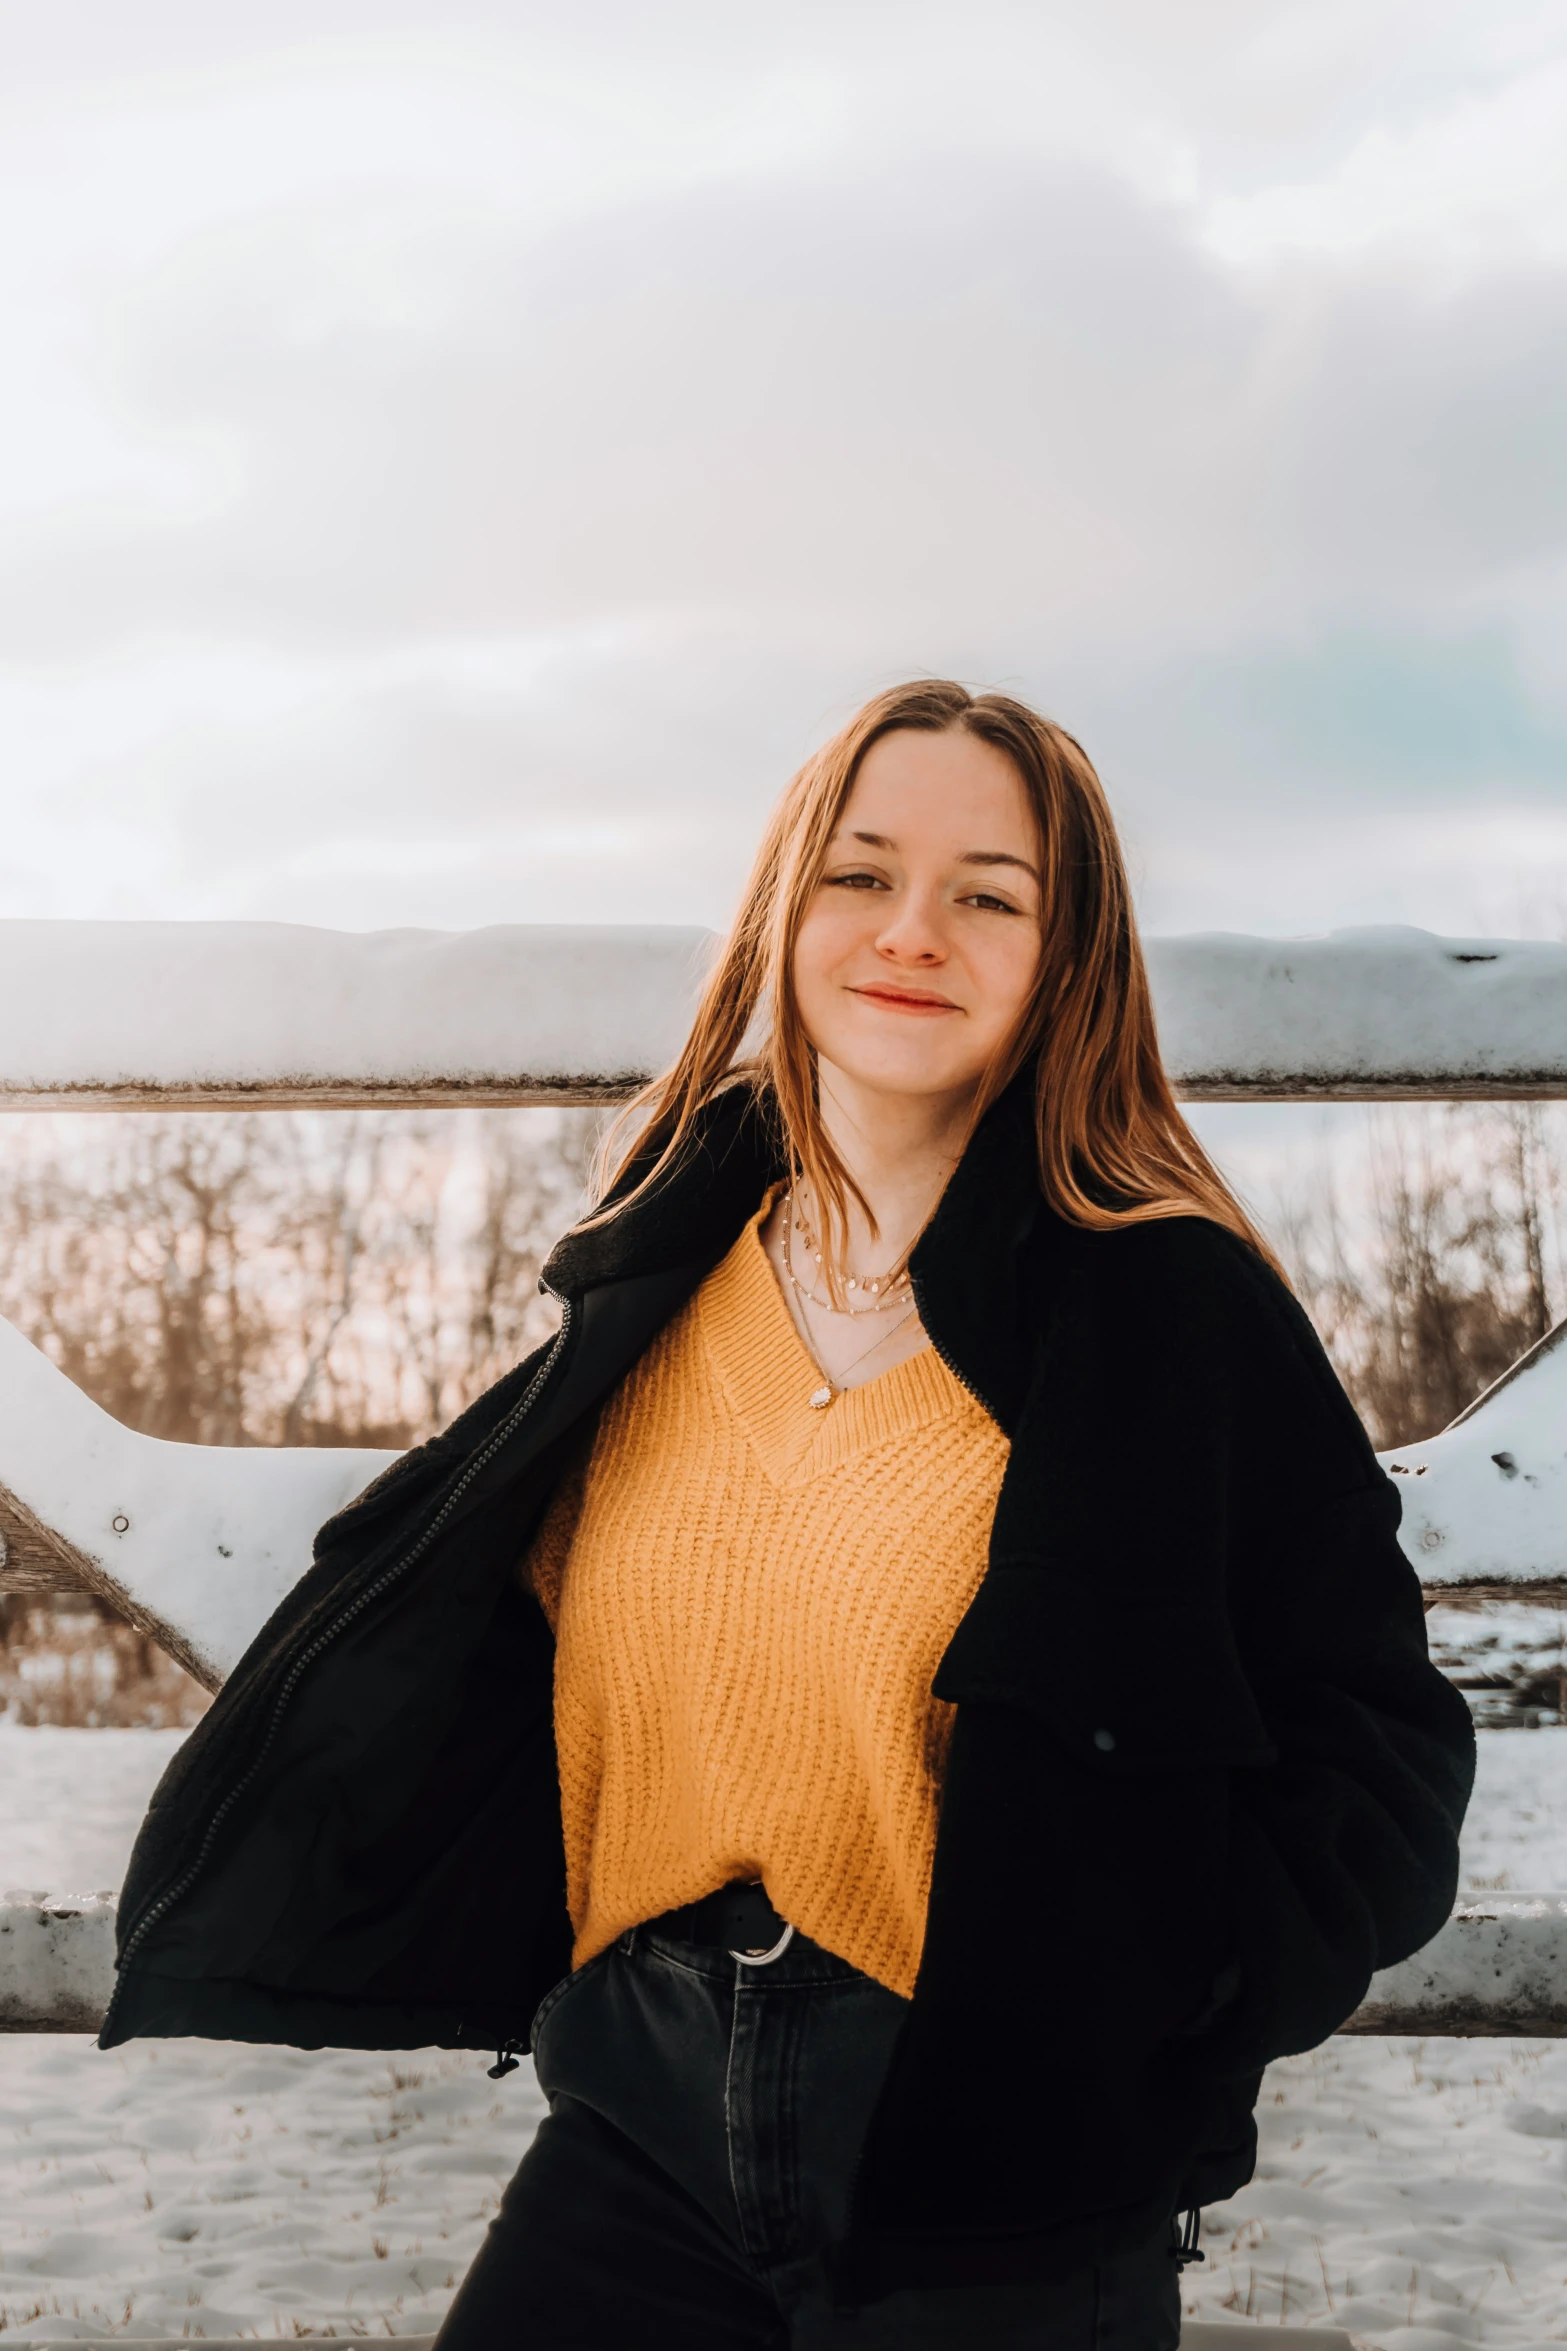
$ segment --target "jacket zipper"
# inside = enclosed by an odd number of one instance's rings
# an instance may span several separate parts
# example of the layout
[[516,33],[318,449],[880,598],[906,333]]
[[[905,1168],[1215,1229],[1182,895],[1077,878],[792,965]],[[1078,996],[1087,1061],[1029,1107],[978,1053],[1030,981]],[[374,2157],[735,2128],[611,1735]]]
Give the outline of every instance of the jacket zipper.
[[432,1544],[471,1483],[510,1439],[536,1404],[565,1349],[572,1324],[571,1300],[562,1298],[562,1321],[549,1353],[517,1406],[468,1465],[426,1530],[339,1614],[296,1658],[278,1692],[268,1726],[249,1767],[222,1800],[211,1819],[198,1851],[181,1875],[143,1913],[126,1938],[117,1963],[116,1980],[100,2031],[108,2033],[130,1964],[147,1935],[192,1888],[210,1858],[223,1821],[260,1771],[280,1728],[284,1713],[304,1671],[358,1615],[416,1563]]

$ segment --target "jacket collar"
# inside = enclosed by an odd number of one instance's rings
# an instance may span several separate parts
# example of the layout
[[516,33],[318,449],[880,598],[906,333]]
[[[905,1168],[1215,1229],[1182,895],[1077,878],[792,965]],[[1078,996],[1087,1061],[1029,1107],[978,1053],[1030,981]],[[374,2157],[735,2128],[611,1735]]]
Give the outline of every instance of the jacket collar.
[[[600,1225],[572,1229],[559,1242],[542,1269],[545,1284],[560,1295],[576,1297],[602,1283],[688,1265],[701,1270],[720,1262],[770,1185],[788,1173],[776,1135],[751,1087],[739,1084],[724,1091],[702,1108],[690,1149],[655,1188]],[[635,1186],[646,1166],[635,1157],[607,1198],[610,1202]]]
[[1041,1225],[1060,1231],[1040,1192],[1033,1111],[1033,1072],[1025,1069],[982,1119],[909,1263],[926,1328],[942,1357],[1009,1436],[1013,1432],[1030,1376],[1035,1333],[1021,1275],[1021,1252]]
[[[1026,1384],[1032,1344],[1019,1273],[1019,1253],[1042,1217],[1052,1224],[1039,1191],[1032,1111],[1032,1072],[1023,1072],[982,1119],[910,1263],[926,1326],[944,1360],[1005,1430],[1012,1429]],[[685,1267],[694,1286],[725,1255],[767,1189],[788,1174],[775,1122],[748,1085],[727,1089],[706,1106],[686,1157],[655,1189],[600,1226],[568,1232],[543,1268],[546,1285],[564,1296],[578,1297],[602,1284]],[[629,1189],[639,1173],[634,1164],[623,1181]]]

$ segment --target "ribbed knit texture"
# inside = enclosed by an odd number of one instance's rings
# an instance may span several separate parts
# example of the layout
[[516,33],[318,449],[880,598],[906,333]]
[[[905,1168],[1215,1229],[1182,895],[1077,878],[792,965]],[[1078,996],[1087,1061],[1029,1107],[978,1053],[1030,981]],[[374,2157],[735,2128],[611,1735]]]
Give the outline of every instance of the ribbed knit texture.
[[610,1397],[586,1463],[558,1491],[526,1566],[557,1633],[555,1712],[575,1965],[581,1965],[627,1928],[738,1878],[761,1878],[775,1907],[800,1930],[897,1993],[911,1995],[920,1957],[951,1709],[929,1695],[932,1675],[982,1576],[1007,1441],[930,1348],[817,1411],[805,1401],[821,1378],[795,1331],[759,1239],[760,1216]]

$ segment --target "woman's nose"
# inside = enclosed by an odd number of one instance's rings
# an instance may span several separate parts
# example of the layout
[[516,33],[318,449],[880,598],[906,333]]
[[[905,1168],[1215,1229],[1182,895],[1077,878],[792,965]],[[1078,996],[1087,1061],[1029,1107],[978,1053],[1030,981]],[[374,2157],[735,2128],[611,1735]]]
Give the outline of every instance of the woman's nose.
[[899,901],[875,942],[880,953],[903,962],[933,963],[944,960],[947,950],[938,912],[928,899],[912,894]]

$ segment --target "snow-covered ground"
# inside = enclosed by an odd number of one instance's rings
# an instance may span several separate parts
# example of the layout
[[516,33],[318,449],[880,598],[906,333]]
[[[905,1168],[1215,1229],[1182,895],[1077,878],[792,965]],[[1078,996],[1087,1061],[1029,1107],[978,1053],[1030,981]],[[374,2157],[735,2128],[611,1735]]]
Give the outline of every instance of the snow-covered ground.
[[[473,2055],[314,2054],[203,2043],[137,2044],[106,2057],[75,2036],[0,2036],[0,2333],[22,2340],[433,2332],[540,2110],[525,2069],[496,2086]],[[1453,2351],[1453,2345],[1544,2346],[1567,2338],[1567,2042],[1340,2040],[1272,2069],[1262,2100],[1263,2155],[1256,2180],[1206,2221],[1207,2265],[1186,2275],[1193,2313],[1343,2324],[1386,2351]],[[18,1729],[0,1724],[0,1885],[83,1891],[116,1885],[137,1816],[179,1733]],[[1567,1888],[1567,1729],[1487,1732],[1465,1862],[1469,1884],[1525,1890]]]
[[[472,2053],[315,2053],[199,2042],[139,2043],[105,2056],[78,2036],[0,2035],[0,2339],[49,2338],[433,2333],[542,2108],[526,2068],[497,2085]],[[117,1887],[137,1820],[180,1732],[17,1728],[0,1722],[0,1886],[82,1891]]]

